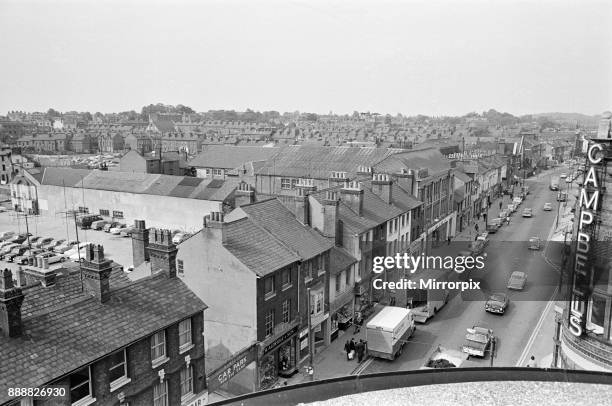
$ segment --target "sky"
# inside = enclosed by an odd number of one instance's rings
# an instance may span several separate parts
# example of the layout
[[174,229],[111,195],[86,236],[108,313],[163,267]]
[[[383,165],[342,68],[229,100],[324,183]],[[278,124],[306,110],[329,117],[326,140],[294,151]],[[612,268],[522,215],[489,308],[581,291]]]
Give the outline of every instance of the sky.
[[577,0],[541,1],[508,0],[428,1],[271,1],[185,1],[124,0],[120,1],[0,0],[0,115],[12,110],[45,111],[51,107],[61,111],[114,112],[139,109],[151,103],[184,104],[198,111],[221,109],[242,111],[246,109],[346,114],[356,110],[392,114],[458,115],[492,109],[517,115],[548,112],[576,112],[595,115],[612,108],[612,1]]

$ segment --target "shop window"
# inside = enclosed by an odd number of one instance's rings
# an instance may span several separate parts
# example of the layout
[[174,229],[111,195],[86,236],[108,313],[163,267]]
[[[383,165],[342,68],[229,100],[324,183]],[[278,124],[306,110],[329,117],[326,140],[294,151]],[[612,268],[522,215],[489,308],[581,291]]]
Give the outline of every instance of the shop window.
[[75,403],[84,399],[92,399],[91,373],[90,368],[91,367],[87,366],[70,375],[69,379],[70,383],[70,399],[71,403]]
[[263,357],[261,364],[260,372],[261,378],[261,383],[260,385],[263,390],[271,386],[278,378],[278,376],[275,359],[275,355],[276,354],[272,353]]
[[164,381],[155,385],[153,389],[153,395],[154,401],[153,406],[169,406],[168,397],[168,381],[164,379]]
[[588,323],[587,328],[596,334],[603,334],[605,317],[606,299],[603,297],[593,296],[590,301],[589,306],[588,319]]
[[185,319],[179,323],[179,351],[191,346],[192,340],[191,319]]
[[266,315],[265,316],[265,336],[267,337],[272,335],[274,331],[274,309],[270,309]]
[[264,281],[264,299],[268,299],[274,296],[275,294],[275,285],[274,276],[269,276],[271,277],[267,277]]
[[288,299],[284,301],[282,305],[282,321],[285,323],[289,323],[290,319],[290,300]]
[[187,398],[192,395],[194,390],[193,387],[193,366],[186,366],[181,370],[180,374],[181,396],[182,399]]
[[281,285],[283,289],[285,289],[291,286],[291,269],[284,269],[281,273]]

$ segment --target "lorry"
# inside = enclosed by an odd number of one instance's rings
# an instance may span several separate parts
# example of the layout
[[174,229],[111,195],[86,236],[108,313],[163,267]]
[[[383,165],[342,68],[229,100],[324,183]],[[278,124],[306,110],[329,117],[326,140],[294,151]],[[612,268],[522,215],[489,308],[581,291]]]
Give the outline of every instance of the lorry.
[[[425,323],[439,311],[448,301],[450,291],[447,289],[407,289],[407,294],[408,304],[412,311],[414,321],[420,323]],[[447,281],[449,272],[445,270],[427,269],[419,272],[409,279],[415,282],[416,286],[422,286],[420,281],[434,280],[439,281]]]
[[558,191],[559,189],[559,183],[560,179],[559,176],[551,176],[550,180],[550,184],[549,187],[551,191]]
[[432,352],[425,363],[420,369],[428,369],[451,368],[459,368],[468,357],[468,355],[458,350],[451,350],[438,345],[436,349]]
[[368,354],[375,357],[393,360],[399,356],[402,352],[407,339],[411,337],[415,330],[415,325],[413,315],[411,310],[400,307],[390,306],[386,306],[367,323],[366,328],[366,337]]

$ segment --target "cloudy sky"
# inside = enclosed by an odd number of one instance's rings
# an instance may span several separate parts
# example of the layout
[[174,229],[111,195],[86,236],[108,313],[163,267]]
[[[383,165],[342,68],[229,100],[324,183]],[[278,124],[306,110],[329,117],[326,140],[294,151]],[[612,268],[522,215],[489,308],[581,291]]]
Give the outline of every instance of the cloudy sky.
[[455,115],[492,108],[516,114],[562,111],[597,114],[612,107],[612,2],[587,0],[575,1],[380,1],[179,1],[124,0],[120,1],[0,0],[0,115],[10,110],[44,111],[48,109],[110,112],[135,109],[151,103],[184,104],[202,112],[211,109],[262,110],[350,113],[355,110],[395,114]]

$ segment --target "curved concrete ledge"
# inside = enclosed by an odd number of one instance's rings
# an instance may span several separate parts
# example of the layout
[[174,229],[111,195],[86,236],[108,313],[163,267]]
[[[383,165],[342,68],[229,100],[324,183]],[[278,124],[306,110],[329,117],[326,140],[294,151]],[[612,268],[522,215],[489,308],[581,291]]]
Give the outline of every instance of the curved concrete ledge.
[[563,382],[612,385],[612,373],[567,370],[559,369],[482,367],[484,368],[469,368],[435,369],[382,373],[363,375],[355,375],[311,382],[249,394],[215,403],[213,405],[252,406],[258,406],[291,405],[321,401],[348,395],[367,392],[408,387],[471,382],[513,381]]

